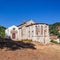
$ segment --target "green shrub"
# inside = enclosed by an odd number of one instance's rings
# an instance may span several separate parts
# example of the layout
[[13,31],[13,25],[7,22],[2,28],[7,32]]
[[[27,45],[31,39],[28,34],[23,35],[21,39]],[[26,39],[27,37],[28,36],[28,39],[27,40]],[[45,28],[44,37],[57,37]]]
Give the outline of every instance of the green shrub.
[[58,42],[54,40],[51,40],[50,42],[58,44]]
[[32,42],[32,40],[27,39],[23,39],[20,41],[25,42]]
[[3,38],[5,37],[5,30],[6,28],[2,26],[0,26],[0,37]]

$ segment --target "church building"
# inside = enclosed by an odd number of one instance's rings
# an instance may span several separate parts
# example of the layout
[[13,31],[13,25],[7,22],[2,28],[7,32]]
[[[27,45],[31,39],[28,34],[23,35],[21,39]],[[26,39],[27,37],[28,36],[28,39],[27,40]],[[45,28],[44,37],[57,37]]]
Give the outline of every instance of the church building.
[[50,43],[49,30],[49,25],[45,23],[35,23],[34,21],[30,20],[31,21],[24,22],[20,25],[16,26],[14,25],[10,27],[5,30],[6,38],[10,38],[15,41],[24,40],[26,39],[39,42],[42,43],[46,43],[44,44]]

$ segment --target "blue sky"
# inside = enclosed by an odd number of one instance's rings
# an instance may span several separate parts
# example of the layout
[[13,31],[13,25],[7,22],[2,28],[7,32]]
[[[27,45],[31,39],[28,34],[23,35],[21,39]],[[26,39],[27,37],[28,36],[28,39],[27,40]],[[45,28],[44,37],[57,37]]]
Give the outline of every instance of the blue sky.
[[57,22],[60,22],[60,1],[58,0],[0,0],[0,25],[7,27],[8,27],[12,25],[17,25],[21,24],[25,19],[27,21],[31,19],[35,21],[36,22],[42,22],[50,24]]

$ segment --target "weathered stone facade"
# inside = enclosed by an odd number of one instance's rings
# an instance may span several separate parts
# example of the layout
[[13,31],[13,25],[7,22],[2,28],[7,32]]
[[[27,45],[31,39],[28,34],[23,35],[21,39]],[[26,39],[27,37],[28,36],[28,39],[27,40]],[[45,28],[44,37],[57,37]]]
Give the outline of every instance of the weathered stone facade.
[[49,33],[49,25],[44,23],[36,23],[31,20],[27,22],[25,22],[22,24],[18,26],[12,26],[7,29],[6,30],[6,37],[10,37],[11,39],[19,41],[18,40],[26,39],[39,42],[42,43],[49,43],[50,42]]

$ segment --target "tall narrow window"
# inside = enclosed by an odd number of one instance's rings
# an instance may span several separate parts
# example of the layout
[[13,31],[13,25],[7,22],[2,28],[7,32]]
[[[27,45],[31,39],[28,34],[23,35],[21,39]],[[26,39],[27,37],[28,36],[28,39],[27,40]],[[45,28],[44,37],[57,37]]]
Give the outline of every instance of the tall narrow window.
[[23,30],[21,28],[21,37],[23,37]]
[[40,32],[40,26],[38,26],[40,25],[36,26],[36,34],[37,36]]
[[36,25],[36,35],[38,35],[38,29]]
[[32,32],[32,38],[33,36],[33,30]]
[[41,35],[43,35],[43,26],[41,26]]
[[30,30],[29,32],[29,38],[30,36]]
[[45,26],[44,33],[45,37],[47,34],[47,26]]

